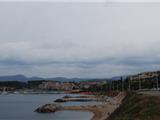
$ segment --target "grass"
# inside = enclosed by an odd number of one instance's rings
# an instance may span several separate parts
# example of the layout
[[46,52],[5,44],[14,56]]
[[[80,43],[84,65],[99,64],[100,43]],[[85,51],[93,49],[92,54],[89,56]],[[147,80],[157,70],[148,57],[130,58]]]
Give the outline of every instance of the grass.
[[121,106],[106,120],[160,120],[160,98],[155,96],[149,96],[140,94],[132,93],[128,93],[127,97],[124,100]]

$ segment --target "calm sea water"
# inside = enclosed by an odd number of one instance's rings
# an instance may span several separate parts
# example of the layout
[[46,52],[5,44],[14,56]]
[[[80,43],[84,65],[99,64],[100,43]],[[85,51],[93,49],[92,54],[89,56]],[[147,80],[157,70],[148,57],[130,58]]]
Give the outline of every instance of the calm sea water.
[[[62,111],[54,113],[40,114],[33,111],[38,107],[42,105],[53,101],[58,98],[60,98],[64,96],[63,94],[47,94],[31,95],[27,95],[17,94],[15,95],[0,95],[0,120],[89,120],[92,116],[93,114],[89,112],[71,111]],[[72,103],[69,104],[72,105]]]

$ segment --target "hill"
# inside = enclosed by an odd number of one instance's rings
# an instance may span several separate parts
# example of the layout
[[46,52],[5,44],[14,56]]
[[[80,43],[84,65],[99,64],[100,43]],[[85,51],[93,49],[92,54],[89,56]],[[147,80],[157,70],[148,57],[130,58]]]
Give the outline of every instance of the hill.
[[22,81],[23,82],[37,80],[51,80],[55,81],[68,82],[74,82],[87,81],[94,82],[95,81],[110,80],[112,79],[105,78],[101,79],[102,78],[72,78],[60,77],[56,77],[44,78],[35,76],[31,77],[26,77],[26,76],[21,74],[17,74],[17,75],[2,76],[0,76],[0,81]]

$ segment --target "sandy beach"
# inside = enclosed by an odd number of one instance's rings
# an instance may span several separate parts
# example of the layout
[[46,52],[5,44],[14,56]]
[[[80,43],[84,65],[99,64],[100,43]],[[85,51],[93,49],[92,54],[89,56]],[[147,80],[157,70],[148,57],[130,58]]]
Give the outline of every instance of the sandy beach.
[[66,110],[78,110],[85,111],[89,111],[93,113],[94,113],[94,115],[91,120],[104,120],[109,117],[110,114],[112,113],[118,108],[122,101],[125,96],[125,93],[120,93],[115,97],[110,97],[104,98],[105,100],[102,104],[98,105],[94,105],[78,106],[64,106],[63,109]]
[[[104,98],[100,100],[102,100],[102,104],[92,105],[88,105],[72,106],[58,106],[54,104],[47,104],[37,109],[36,111],[40,113],[61,111],[63,110],[67,110],[82,111],[88,111],[93,113],[94,114],[91,120],[104,120],[109,117],[109,115],[115,111],[120,105],[122,101],[125,96],[125,93],[121,92],[116,96],[114,97],[107,97],[107,96]],[[71,102],[73,99],[73,97],[72,99],[71,97]],[[76,98],[74,98],[75,99],[76,101]],[[78,99],[80,99],[79,97]]]

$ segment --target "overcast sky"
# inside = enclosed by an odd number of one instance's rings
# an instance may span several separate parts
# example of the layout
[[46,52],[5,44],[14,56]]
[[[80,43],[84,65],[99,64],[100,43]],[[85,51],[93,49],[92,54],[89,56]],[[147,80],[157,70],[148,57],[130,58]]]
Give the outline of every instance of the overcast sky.
[[29,76],[54,77],[58,76],[69,77],[94,77],[99,78],[116,76],[120,75],[133,74],[144,71],[158,70],[160,67],[160,13],[159,15],[160,7],[160,3],[142,3],[108,2],[94,3],[90,2],[86,3],[72,2],[64,3],[48,2],[11,2],[0,2],[0,75],[23,74]]

